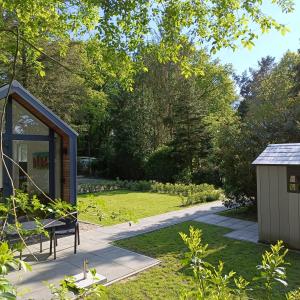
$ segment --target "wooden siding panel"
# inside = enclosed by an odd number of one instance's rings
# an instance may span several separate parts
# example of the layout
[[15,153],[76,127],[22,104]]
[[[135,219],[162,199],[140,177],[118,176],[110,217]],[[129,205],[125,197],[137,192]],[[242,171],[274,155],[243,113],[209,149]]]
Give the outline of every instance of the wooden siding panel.
[[289,211],[290,231],[290,238],[289,245],[293,248],[299,248],[300,245],[299,240],[299,194],[295,193],[288,193],[289,199]]
[[276,166],[270,166],[268,167],[269,175],[269,185],[270,185],[269,189],[270,197],[269,195],[270,207],[270,241],[277,241],[279,238],[279,209],[278,188],[278,176],[279,168]]
[[284,242],[288,244],[290,240],[290,236],[289,231],[290,233],[289,208],[289,199],[287,191],[287,174],[286,172],[287,170],[285,166],[278,166],[278,189],[279,211],[279,235],[278,239],[280,239],[284,241]]
[[257,166],[256,168],[257,184],[257,208],[258,220],[258,224],[259,238],[261,241],[262,237],[262,232],[261,215],[261,180],[261,173],[260,171],[262,167],[261,166]]
[[270,240],[270,225],[271,227],[270,218],[270,203],[269,199],[270,195],[269,170],[268,166],[261,166],[260,169],[260,179],[261,177],[260,183],[261,199],[261,203],[260,207],[261,209],[260,213],[261,217],[261,233],[260,240],[263,241],[269,242]]

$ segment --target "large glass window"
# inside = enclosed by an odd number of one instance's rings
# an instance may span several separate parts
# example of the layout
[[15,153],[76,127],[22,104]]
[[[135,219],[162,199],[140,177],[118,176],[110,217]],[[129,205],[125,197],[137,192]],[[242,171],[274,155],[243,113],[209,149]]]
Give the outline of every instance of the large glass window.
[[34,116],[27,110],[24,107],[14,100],[13,102],[12,100],[12,123],[13,129],[12,127],[13,134],[18,134],[39,135],[48,135],[49,133],[49,128]]
[[[22,190],[32,195],[36,195],[42,200],[45,198],[41,195],[44,193],[52,197],[58,198],[62,198],[62,139],[58,134],[54,133],[54,144],[52,138],[52,133],[46,125],[15,100],[13,99],[11,103],[12,107],[12,140],[10,140],[11,135],[5,134],[5,144],[8,151],[12,145],[12,158],[14,162],[12,164],[12,176],[15,188]],[[3,185],[3,179],[7,180],[6,174],[3,174],[3,168],[0,160],[0,199],[3,188],[5,195],[10,193],[9,185]],[[2,107],[0,102],[0,113]]]
[[13,158],[16,163],[20,165],[21,169],[17,165],[13,164],[13,176],[15,187],[31,194],[35,194],[40,195],[41,193],[32,183],[25,174],[24,171],[28,174],[37,186],[43,191],[48,194],[49,192],[49,141],[19,141],[13,140]]

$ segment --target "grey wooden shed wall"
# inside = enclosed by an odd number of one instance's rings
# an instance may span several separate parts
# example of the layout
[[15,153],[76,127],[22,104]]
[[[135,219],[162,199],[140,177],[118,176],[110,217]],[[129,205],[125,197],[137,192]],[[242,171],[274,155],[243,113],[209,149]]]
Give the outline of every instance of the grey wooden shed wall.
[[300,248],[300,209],[299,205],[300,199],[300,194],[287,192],[287,166],[277,166],[257,165],[257,184],[258,206],[259,240],[267,242],[275,242],[280,239],[293,248]]
[[292,144],[270,144],[252,164],[256,165],[257,177],[258,217],[259,229],[259,240],[267,242],[275,242],[278,240],[282,240],[292,248],[300,249],[300,193],[288,193],[287,182],[287,170],[288,166],[296,166],[300,168],[300,143]]

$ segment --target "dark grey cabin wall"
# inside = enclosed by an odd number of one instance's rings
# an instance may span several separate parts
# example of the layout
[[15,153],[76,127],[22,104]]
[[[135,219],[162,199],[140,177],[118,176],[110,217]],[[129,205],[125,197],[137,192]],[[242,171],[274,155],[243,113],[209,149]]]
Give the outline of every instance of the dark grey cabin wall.
[[299,204],[300,198],[300,193],[287,193],[287,170],[286,166],[278,166],[258,165],[256,169],[257,171],[257,184],[258,206],[259,240],[270,243],[278,240],[282,240],[292,248],[300,249],[300,208]]

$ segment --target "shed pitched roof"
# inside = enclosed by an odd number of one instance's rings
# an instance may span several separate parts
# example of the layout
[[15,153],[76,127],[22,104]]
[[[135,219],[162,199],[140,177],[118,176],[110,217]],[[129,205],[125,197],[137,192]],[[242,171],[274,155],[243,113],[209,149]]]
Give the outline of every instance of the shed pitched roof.
[[[53,112],[46,106],[36,98],[26,89],[17,81],[15,79],[12,83],[11,87],[10,94],[11,95],[15,93],[19,95],[24,100],[29,103],[38,111],[50,120],[59,128],[64,132],[70,136],[76,136],[79,134],[78,133],[62,120]],[[9,85],[7,84],[1,87],[0,88],[0,99],[4,99],[7,95]]]
[[272,144],[268,145],[266,149],[254,160],[252,164],[255,165],[300,165],[300,143],[290,143],[288,144]]

